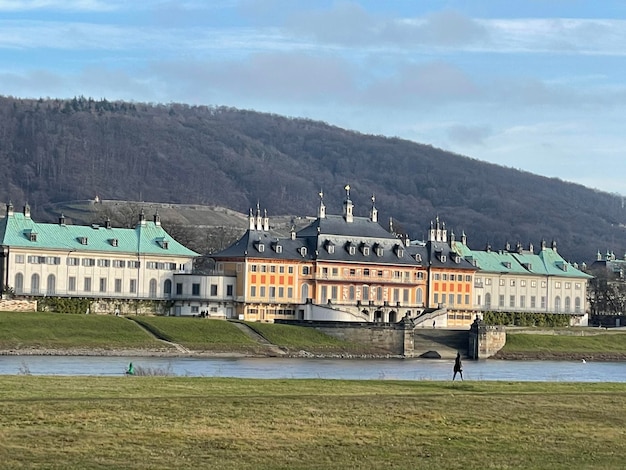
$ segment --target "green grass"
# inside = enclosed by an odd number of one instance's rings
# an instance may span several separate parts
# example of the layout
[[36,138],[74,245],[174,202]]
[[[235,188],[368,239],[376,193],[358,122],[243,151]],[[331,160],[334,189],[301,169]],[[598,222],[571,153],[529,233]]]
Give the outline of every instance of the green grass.
[[233,324],[227,321],[196,318],[164,317],[138,317],[134,320],[147,327],[152,331],[167,340],[178,343],[192,350],[218,350],[222,351],[237,350],[245,351],[254,349],[256,342],[246,335]]
[[539,334],[517,333],[508,331],[506,342],[503,352],[510,353],[525,353],[532,352],[537,353],[546,352],[558,354],[577,353],[609,353],[626,354],[626,333],[620,332],[604,332],[600,334],[586,334],[582,337],[580,334]]
[[21,313],[11,312],[0,312],[0,349],[29,348],[58,348],[62,349],[75,348],[102,348],[106,349],[123,348],[162,348],[163,344],[157,341],[132,322],[122,317],[89,315],[74,315],[36,312]]
[[54,377],[4,376],[0,378],[0,456],[2,468],[161,469],[177,468],[254,469],[542,469],[622,469],[626,421],[626,384],[466,382],[286,380],[162,377]]

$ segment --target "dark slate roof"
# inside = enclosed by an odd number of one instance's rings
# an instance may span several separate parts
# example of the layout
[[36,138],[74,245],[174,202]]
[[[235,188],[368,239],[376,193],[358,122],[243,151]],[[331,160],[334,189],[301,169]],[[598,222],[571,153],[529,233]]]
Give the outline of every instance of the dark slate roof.
[[440,268],[459,269],[465,269],[478,270],[473,264],[457,253],[451,248],[447,242],[428,241],[424,244],[412,244],[407,248],[411,256],[414,257],[418,254],[422,257],[422,261],[425,266]]
[[[314,258],[315,246],[311,246],[308,239],[277,238],[269,233],[261,230],[248,229],[240,239],[227,248],[210,256],[216,259],[248,257],[266,259],[305,260],[310,260]],[[306,254],[302,256],[302,248],[306,247]]]
[[346,222],[343,216],[333,215],[328,215],[323,218],[318,218],[308,226],[304,228],[297,233],[297,237],[303,237],[316,236],[319,234],[334,235],[346,237],[354,237],[359,239],[370,238],[375,238],[396,239],[396,237],[385,229],[378,223],[364,217],[354,217],[352,222]]

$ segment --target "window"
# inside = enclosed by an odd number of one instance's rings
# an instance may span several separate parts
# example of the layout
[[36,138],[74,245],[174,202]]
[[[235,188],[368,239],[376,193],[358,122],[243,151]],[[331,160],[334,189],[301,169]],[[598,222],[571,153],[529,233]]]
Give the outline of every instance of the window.
[[49,274],[47,278],[47,286],[46,291],[47,295],[54,295],[56,291],[56,279],[54,275],[55,274]]
[[328,299],[327,288],[327,286],[323,285],[321,288],[321,303],[326,303]]
[[[450,274],[450,281],[456,281],[456,275],[454,274]],[[461,280],[460,278],[459,280]]]
[[128,268],[135,269],[139,269],[140,267],[140,262],[138,261],[128,261],[127,266]]
[[407,289],[403,289],[403,302],[408,303],[409,301],[409,290]]
[[448,274],[444,273],[443,275],[442,273],[442,280],[447,281],[448,279]]
[[546,298],[547,297],[543,296],[541,298],[541,309],[545,309],[546,307]]
[[287,297],[291,299],[293,296],[293,289],[292,287],[288,287],[287,290]]
[[251,286],[250,291],[251,298],[252,297],[256,297],[256,286]]
[[424,274],[423,272],[420,272],[416,273],[416,276],[417,280],[423,280],[424,278]]
[[434,293],[433,299],[434,297],[434,303],[437,304],[439,303],[439,295],[438,293]]
[[[465,303],[467,306],[470,302],[470,298],[469,294],[466,294],[465,297]],[[480,295],[479,297],[479,304],[480,302]]]
[[555,304],[554,302],[555,308],[555,310],[558,314],[561,310],[561,300],[560,296],[556,296],[555,299]]
[[310,270],[309,266],[303,266],[302,269],[302,274],[304,275],[308,275],[310,274]]
[[125,266],[125,261],[123,260],[113,260],[113,267],[116,268],[124,268]]
[[294,270],[293,271],[293,266],[288,266],[288,272],[289,274],[293,274]]
[[356,247],[354,245],[350,244],[348,248],[348,251],[350,255],[355,255],[356,251]]
[[260,296],[261,298],[265,298],[266,294],[266,287],[264,286],[260,286]]
[[333,277],[337,277],[338,275],[338,268],[332,268],[332,275]]
[[168,279],[164,281],[164,294],[169,295],[171,295],[172,287],[172,281]]
[[270,265],[270,271],[271,273],[275,273],[276,271],[276,266],[274,265]]
[[39,275],[36,273],[31,276],[31,293],[34,294],[39,294],[40,284],[40,280]]
[[200,284],[198,283],[192,283],[192,290],[191,295],[194,296],[199,296],[200,294]]
[[176,295],[182,295],[183,293],[183,284],[181,283],[177,283],[176,286]]
[[349,270],[349,274],[352,278],[353,277],[356,275],[356,269],[352,268]]
[[449,294],[448,297],[448,302],[450,306],[454,306],[454,294]]
[[526,304],[525,306],[525,296],[523,295],[521,296],[520,297],[520,306],[521,308],[525,308]]
[[485,296],[485,306],[487,309],[491,307],[491,295],[490,293],[486,293]]
[[441,258],[440,259],[442,263],[445,263],[446,261],[446,255],[441,255]]
[[276,288],[274,286],[270,286],[269,289],[269,297],[270,299],[274,299],[276,296]]
[[122,279],[116,278],[114,281],[114,289],[115,293],[121,293],[122,289]]
[[499,307],[504,307],[504,301],[505,303],[504,295],[499,295]]
[[399,289],[393,289],[393,300],[394,302],[398,302],[399,300]]
[[284,287],[279,287],[278,290],[278,296],[279,298],[283,298],[284,296]]
[[146,264],[146,268],[149,269],[157,269],[157,263],[153,261],[148,261]]
[[110,265],[110,260],[106,259],[98,259],[97,262],[97,266],[100,267],[109,267]]
[[251,265],[250,266],[250,271],[253,272],[257,272],[257,265],[253,265],[255,264]]
[[499,279],[499,284],[500,286],[504,286],[505,284],[505,280],[503,279]]
[[560,289],[561,287],[561,282],[555,282],[555,288]]
[[149,295],[152,299],[153,298],[157,296],[157,280],[153,278],[149,280]]
[[[216,284],[211,284],[210,287],[210,295],[213,296],[217,296],[218,294],[218,285]],[[199,284],[198,286],[198,291],[199,289]],[[232,291],[232,286],[230,286],[231,288]]]
[[337,300],[338,298],[338,287],[336,286],[331,286],[331,297],[333,300]]
[[462,294],[457,294],[457,303],[458,305],[462,304]]
[[18,254],[16,254],[15,257],[15,263],[20,264],[24,264],[25,259],[24,255]]
[[[129,289],[131,293],[136,293],[137,291],[137,280],[135,279],[130,279],[129,284]],[[181,287],[182,289],[182,284]]]
[[368,246],[364,246],[363,249],[363,255],[365,256],[369,256],[370,254],[370,248]]
[[232,285],[227,285],[226,288],[226,295],[229,296],[233,296],[234,288],[234,286]]
[[537,281],[533,280],[532,282],[531,280],[531,286],[532,288],[536,288],[537,286]]
[[87,267],[91,267],[95,266],[96,262],[96,260],[92,258],[83,258],[81,262],[82,266]]
[[520,286],[522,287],[526,287],[526,280],[521,280],[520,282]]
[[471,282],[471,275],[466,275],[465,277],[465,281],[467,282]]
[[511,287],[515,287],[516,283],[517,282],[513,279],[510,280],[510,285]]
[[265,265],[260,265],[260,272],[263,273],[267,272],[267,266]]
[[433,277],[435,281],[436,280],[440,280],[440,275],[439,273],[435,273]]
[[300,253],[302,257],[306,256],[308,252],[306,247],[301,247],[300,249]]
[[565,282],[565,289],[571,289],[571,282]]
[[369,301],[369,286],[365,285],[363,285],[361,290],[362,294],[361,296],[363,301]]
[[542,281],[541,283],[541,287],[544,288],[547,286],[547,281]]
[[530,299],[530,308],[532,309],[536,308],[536,298],[535,296],[531,296]]
[[107,288],[107,279],[105,278],[100,278],[99,281],[99,290],[101,293],[106,292]]
[[488,286],[492,285],[492,279],[490,278],[486,278],[485,281],[485,285],[489,285]]
[[581,284],[579,283],[575,283],[575,288],[576,290],[580,290],[581,288]]
[[84,289],[82,289],[86,292],[91,292],[91,277],[85,277],[84,280]]
[[513,308],[516,304],[515,303],[515,296],[513,295],[511,295],[510,298],[509,306]]

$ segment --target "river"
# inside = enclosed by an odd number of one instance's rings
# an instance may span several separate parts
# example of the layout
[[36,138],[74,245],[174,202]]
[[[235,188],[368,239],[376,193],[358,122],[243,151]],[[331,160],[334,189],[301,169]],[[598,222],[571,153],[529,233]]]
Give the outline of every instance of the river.
[[[125,357],[61,356],[0,356],[0,375],[11,375],[28,374],[34,375],[103,376],[122,376],[130,362],[145,369],[164,371],[167,375],[198,377],[219,377],[281,379],[300,379],[307,378],[373,380],[451,380],[453,361],[417,359],[310,359],[288,358],[195,358]],[[537,361],[465,360],[464,365],[464,379],[469,380],[489,381],[610,382],[626,382],[626,362]]]

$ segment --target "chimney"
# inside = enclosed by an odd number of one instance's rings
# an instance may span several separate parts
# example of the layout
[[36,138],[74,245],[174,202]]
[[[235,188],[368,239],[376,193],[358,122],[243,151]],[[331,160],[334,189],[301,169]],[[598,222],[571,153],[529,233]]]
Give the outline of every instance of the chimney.
[[154,216],[153,215],[153,220],[155,225],[159,226],[161,225],[161,221],[160,216],[158,210],[156,210]]
[[9,216],[13,216],[14,212],[14,208],[12,202],[9,202],[6,207],[6,215]]
[[30,207],[28,203],[27,202],[24,206],[23,210],[23,214],[25,218],[30,218],[31,214],[30,213]]
[[59,218],[59,225],[65,225],[66,223],[65,217],[63,213],[62,212]]

